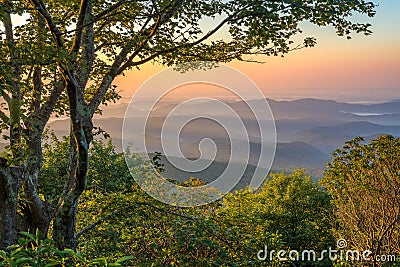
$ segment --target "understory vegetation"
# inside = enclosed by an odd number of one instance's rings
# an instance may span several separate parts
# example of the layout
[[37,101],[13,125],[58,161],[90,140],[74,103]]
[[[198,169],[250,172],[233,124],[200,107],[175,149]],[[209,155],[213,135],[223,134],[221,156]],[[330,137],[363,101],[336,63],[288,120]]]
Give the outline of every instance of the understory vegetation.
[[[226,196],[223,200],[206,206],[195,208],[179,208],[166,205],[154,200],[138,187],[127,168],[123,154],[116,152],[110,141],[106,143],[97,139],[93,145],[90,152],[92,165],[88,174],[89,188],[84,194],[78,209],[77,225],[78,251],[95,258],[110,257],[114,260],[127,255],[134,256],[130,263],[136,266],[192,266],[249,265],[257,263],[257,252],[266,245],[272,249],[310,246],[321,249],[334,240],[329,234],[329,219],[332,212],[328,195],[309,179],[303,170],[299,170],[289,175],[283,174],[273,174],[271,181],[266,183],[258,192],[252,193],[246,189]],[[45,191],[43,195],[49,196],[61,189],[61,184],[57,186],[57,174],[66,175],[62,170],[66,170],[65,153],[68,143],[67,137],[59,142],[53,135],[51,142],[47,143],[44,154],[43,177],[54,177],[55,181],[41,180],[47,183],[41,186]],[[51,203],[57,199],[45,199]],[[291,227],[291,232],[286,231],[287,227]],[[198,182],[194,178],[191,183]]]
[[[377,4],[367,0],[309,0],[305,1],[213,0],[184,1],[146,0],[68,1],[16,0],[1,0],[0,11],[0,131],[5,146],[0,155],[0,266],[296,266],[318,266],[345,265],[349,263],[325,258],[319,261],[279,260],[279,251],[323,250],[335,246],[339,238],[348,239],[348,249],[368,249],[374,257],[384,253],[399,253],[399,179],[399,139],[387,135],[367,145],[360,139],[353,140],[336,153],[321,185],[314,183],[304,170],[272,174],[256,192],[245,189],[226,195],[222,200],[196,208],[178,208],[157,202],[140,189],[131,176],[144,177],[140,165],[128,170],[123,155],[115,150],[113,144],[93,139],[97,133],[95,118],[106,104],[121,99],[115,81],[129,72],[151,64],[157,64],[184,72],[211,69],[219,64],[238,61],[259,62],[258,56],[284,56],[290,52],[315,46],[317,41],[313,33],[302,35],[306,24],[334,29],[336,35],[351,39],[357,35],[372,35],[371,25],[366,19],[375,16]],[[72,137],[59,139],[44,130],[53,118],[67,117],[71,125],[65,134]],[[267,250],[276,253],[274,258],[263,260],[259,256]],[[204,183],[198,179],[192,179],[182,185],[195,186]],[[380,267],[379,261],[359,263]]]
[[[305,170],[299,169],[291,173],[272,173],[258,190],[243,189],[227,195],[221,200],[205,206],[193,208],[179,208],[163,204],[153,199],[138,187],[127,168],[123,154],[117,152],[110,141],[95,140],[90,151],[91,163],[88,174],[88,186],[79,203],[77,214],[77,252],[70,250],[58,250],[50,239],[41,240],[38,235],[21,233],[18,245],[0,253],[0,266],[225,266],[362,266],[376,264],[363,261],[332,260],[327,257],[314,261],[300,258],[303,250],[314,250],[318,254],[330,247],[336,250],[336,240],[343,238],[349,243],[346,249],[371,250],[373,256],[381,254],[400,255],[399,244],[400,233],[399,229],[400,140],[391,136],[382,136],[366,145],[360,137],[348,142],[344,148],[335,152],[333,161],[329,165],[321,186],[311,180]],[[56,206],[58,193],[62,188],[62,179],[67,173],[68,138],[57,139],[51,132],[46,138],[43,155],[44,162],[40,175],[40,194],[48,202]],[[298,260],[280,261],[275,253],[280,250],[301,252]],[[393,260],[381,266],[399,266]],[[194,178],[189,182],[196,185],[202,183]],[[374,242],[381,245],[378,250]],[[276,251],[271,258],[270,251]],[[385,207],[380,206],[385,200]]]

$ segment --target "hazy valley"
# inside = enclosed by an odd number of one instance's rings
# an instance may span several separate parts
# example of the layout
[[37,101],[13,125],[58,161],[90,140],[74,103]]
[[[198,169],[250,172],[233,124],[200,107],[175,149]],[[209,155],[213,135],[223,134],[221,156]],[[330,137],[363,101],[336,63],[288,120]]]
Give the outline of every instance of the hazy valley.
[[[277,133],[277,142],[275,158],[272,168],[273,171],[284,170],[290,171],[297,167],[306,168],[315,179],[320,178],[323,173],[322,169],[330,159],[330,153],[334,150],[343,146],[345,142],[357,136],[364,136],[367,140],[382,134],[391,134],[400,137],[400,100],[377,104],[358,104],[342,103],[330,100],[308,99],[303,99],[292,101],[283,101],[267,100],[274,115]],[[199,158],[198,143],[204,138],[209,137],[215,142],[217,149],[216,162],[210,166],[208,170],[198,173],[184,173],[174,168],[164,159],[166,166],[165,176],[183,180],[193,175],[207,181],[214,180],[213,176],[217,175],[229,159],[230,151],[230,141],[225,130],[216,123],[205,119],[197,119],[184,127],[179,138],[181,149],[186,158]],[[127,107],[127,102],[103,108],[103,114],[94,120],[94,125],[109,133],[117,149],[122,150],[121,142],[123,118]],[[167,115],[179,102],[165,101],[157,104],[149,118],[146,130],[146,145],[149,152],[162,151],[160,130]],[[226,101],[226,103],[240,115],[249,134],[250,150],[249,165],[257,165],[260,149],[260,135],[257,122],[245,103],[241,101]],[[62,119],[51,122],[49,126],[59,136],[68,134],[68,119]],[[197,112],[202,106],[194,104],[174,116],[180,116],[195,117]],[[213,110],[217,119],[222,122],[227,123],[234,119],[217,110]],[[137,118],[126,115],[128,123],[136,123]],[[261,100],[252,100],[255,107],[261,106]],[[142,107],[138,106],[135,115],[139,114]],[[248,140],[236,140],[244,143]],[[130,133],[134,136],[139,133]]]

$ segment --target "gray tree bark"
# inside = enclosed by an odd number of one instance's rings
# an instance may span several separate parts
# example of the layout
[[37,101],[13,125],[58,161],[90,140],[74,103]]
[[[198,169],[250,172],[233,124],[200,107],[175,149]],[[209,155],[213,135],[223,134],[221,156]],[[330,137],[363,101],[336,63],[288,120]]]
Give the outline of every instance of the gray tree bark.
[[13,167],[1,166],[0,169],[0,238],[0,249],[4,249],[9,246],[15,244],[17,237],[17,231],[16,226],[18,221],[17,214],[17,209],[18,195],[20,184],[20,178],[23,170],[19,167]]

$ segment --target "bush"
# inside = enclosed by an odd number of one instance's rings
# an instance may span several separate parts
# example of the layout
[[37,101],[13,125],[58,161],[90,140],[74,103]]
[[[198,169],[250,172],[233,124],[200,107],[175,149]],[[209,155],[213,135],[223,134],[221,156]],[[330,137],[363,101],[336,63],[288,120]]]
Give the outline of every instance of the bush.
[[121,264],[131,259],[131,257],[123,257],[114,262],[109,262],[107,258],[102,258],[90,260],[85,258],[80,252],[76,252],[70,249],[59,250],[55,245],[55,242],[49,239],[41,239],[38,231],[35,235],[21,231],[20,235],[24,236],[18,240],[18,244],[7,248],[7,251],[0,250],[0,266],[20,267],[27,266],[39,267],[44,266],[44,267],[57,266],[83,266],[92,267],[96,266],[100,267],[117,266],[122,266]]

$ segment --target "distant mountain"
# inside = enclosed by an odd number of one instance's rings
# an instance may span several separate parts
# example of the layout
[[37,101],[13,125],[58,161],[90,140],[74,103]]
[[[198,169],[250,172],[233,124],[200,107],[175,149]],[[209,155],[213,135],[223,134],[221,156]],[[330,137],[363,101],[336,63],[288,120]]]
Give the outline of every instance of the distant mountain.
[[289,167],[299,167],[303,168],[316,167],[321,167],[325,166],[326,162],[330,161],[330,157],[328,154],[321,151],[315,147],[307,143],[303,142],[295,141],[297,142],[283,143],[278,143],[277,146],[276,154],[272,169],[279,170],[283,170]]
[[367,121],[372,123],[384,125],[389,126],[395,126],[400,124],[400,113],[394,113],[390,114],[390,113],[377,114],[377,113],[360,112],[358,113],[352,113],[352,120],[358,121],[360,120]]
[[[273,113],[275,120],[289,120],[293,119],[316,120],[339,120],[343,122],[363,120],[378,124],[389,125],[399,125],[400,111],[400,100],[394,100],[386,103],[370,104],[360,104],[344,103],[331,100],[326,100],[308,98],[304,99],[289,101],[279,101],[267,99]],[[254,119],[250,111],[249,104],[257,110],[264,110],[265,104],[265,100],[261,99],[259,100],[251,100],[246,102],[240,101],[227,101],[226,103],[231,107],[244,119]],[[118,103],[118,105],[110,105],[103,108],[103,115],[97,115],[97,118],[116,117],[122,118],[125,114],[128,103]],[[174,101],[164,101],[157,104],[152,114],[153,117],[164,117],[180,102]],[[204,109],[204,104],[195,103],[187,106],[179,115],[197,115],[198,111]],[[136,115],[141,114],[140,110],[150,102],[147,100],[140,105],[134,107]],[[219,109],[212,110],[213,114],[222,115]],[[127,116],[132,116],[133,114],[126,113]],[[209,108],[213,108],[212,104]],[[374,116],[367,116],[371,114]]]
[[281,119],[275,120],[276,129],[278,133],[278,139],[282,142],[286,142],[284,134],[297,132],[312,128],[319,127],[328,127],[334,125],[342,124],[345,121],[338,119],[329,119],[317,118],[313,119],[307,118],[309,119]]
[[354,122],[328,127],[317,127],[298,132],[299,133],[289,134],[285,138],[304,142],[312,144],[325,152],[329,152],[335,149],[343,146],[345,142],[358,136],[365,136],[385,134],[391,134],[396,136],[400,136],[400,126],[384,126],[375,124],[368,122]]
[[400,113],[400,108],[399,101],[397,100],[384,103],[366,104],[358,104],[338,102],[333,100],[325,100],[309,98],[290,101],[280,101],[268,100],[270,104],[272,109],[276,108],[279,109],[299,109],[303,111],[306,110],[336,110],[348,112],[357,112],[361,113],[365,112],[372,113]]
[[[311,145],[301,142],[295,142],[291,143],[278,143],[275,158],[271,170],[272,172],[276,172],[284,170],[290,171],[299,167],[309,169],[311,174],[317,179],[321,178],[323,168],[328,161],[330,161],[330,157],[326,154],[320,151]],[[162,176],[180,181],[188,180],[191,177],[200,178],[206,182],[211,182],[221,175],[227,166],[227,163],[219,160],[214,161],[209,167],[202,171],[193,173],[189,172],[185,172],[171,165],[165,157],[163,157],[161,162],[165,164],[165,171]],[[237,188],[242,188],[249,183],[249,181],[253,174],[255,169],[255,162],[251,162],[248,166]]]
[[[324,100],[308,98],[291,101],[283,101],[267,100],[275,118],[278,142],[276,155],[273,167],[274,170],[291,170],[296,167],[306,167],[319,177],[322,169],[326,162],[330,160],[329,153],[337,148],[341,148],[345,142],[357,136],[364,136],[368,140],[381,134],[391,134],[400,137],[400,100],[396,100],[385,103],[371,104],[361,104],[343,103],[331,100]],[[226,131],[217,124],[203,119],[199,119],[190,123],[183,128],[179,137],[184,155],[190,157],[199,157],[198,145],[199,141],[207,137],[213,139],[218,149],[217,160],[219,168],[228,157],[231,149]],[[225,101],[229,106],[241,117],[249,135],[249,140],[238,140],[242,142],[250,142],[250,164],[256,164],[260,147],[260,135],[258,123],[250,110],[249,105],[261,114],[265,114],[265,99],[247,101]],[[103,116],[96,115],[94,122],[94,127],[100,127],[111,135],[118,149],[121,149],[122,126],[127,104],[127,102],[103,108]],[[166,117],[179,101],[163,101],[158,103],[147,122],[146,135],[150,151],[161,151],[160,130]],[[176,119],[184,117],[195,117],[205,108],[204,102],[190,104],[175,115]],[[59,136],[69,134],[69,120],[56,120],[48,124]],[[136,106],[134,114],[127,113],[128,120],[124,123],[138,124],[138,117],[146,113],[142,109],[152,101],[147,99]],[[234,120],[233,116],[224,113],[213,105],[206,105],[214,116],[226,124],[230,124]],[[172,128],[178,129],[177,120],[172,120]],[[139,131],[126,134],[134,138],[138,135]],[[260,118],[268,120],[268,115]],[[177,138],[171,135],[166,138]],[[207,173],[202,174],[209,177]]]
[[392,102],[377,104],[356,104],[342,103],[331,100],[307,99],[300,99],[302,100],[286,101],[277,101],[269,100],[270,105],[276,120],[289,119],[302,120],[306,120],[310,121],[315,120],[341,120],[342,122],[355,121],[360,121],[362,120],[384,125],[400,125],[400,103],[396,102]]

